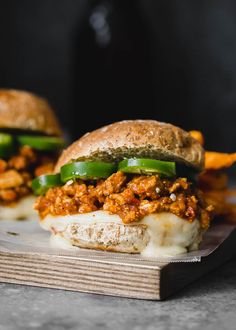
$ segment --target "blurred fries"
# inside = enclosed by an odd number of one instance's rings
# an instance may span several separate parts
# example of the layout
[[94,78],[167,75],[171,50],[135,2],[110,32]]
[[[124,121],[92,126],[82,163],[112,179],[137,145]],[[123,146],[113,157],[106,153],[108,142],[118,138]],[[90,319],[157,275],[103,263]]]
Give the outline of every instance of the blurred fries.
[[210,169],[217,170],[224,168],[227,168],[232,166],[235,161],[236,163],[236,153],[229,154],[225,153],[212,152],[206,151],[205,156],[205,168],[206,170]]
[[204,139],[203,135],[200,131],[194,130],[193,130],[189,132],[191,136],[195,139],[203,146],[204,144]]
[[[236,161],[236,153],[222,153],[209,151],[205,151],[205,170],[219,170],[219,169],[231,167]],[[199,131],[193,130],[189,132],[191,136],[195,139],[203,146],[204,144],[204,139],[203,134]]]
[[[214,216],[222,216],[226,219],[232,221],[236,221],[236,190],[228,190],[228,176],[221,170],[232,166],[236,161],[236,153],[222,153],[210,151],[205,151],[205,167],[204,172],[200,173],[198,182],[199,188],[203,191],[205,198],[210,205],[213,205],[214,209]],[[199,131],[194,130],[189,132],[193,138],[197,140],[203,147],[204,144],[204,138],[203,134]],[[231,201],[232,197],[235,197],[235,202]]]

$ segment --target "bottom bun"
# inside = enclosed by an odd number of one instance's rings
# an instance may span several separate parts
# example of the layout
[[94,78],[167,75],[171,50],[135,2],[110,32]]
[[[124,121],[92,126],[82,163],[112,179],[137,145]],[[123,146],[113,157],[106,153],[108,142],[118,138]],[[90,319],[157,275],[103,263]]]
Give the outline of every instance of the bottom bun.
[[23,220],[29,218],[33,216],[37,216],[37,214],[33,207],[35,201],[35,197],[33,196],[28,196],[21,199],[13,205],[11,206],[0,206],[0,220]]
[[52,237],[51,242],[58,247],[63,248],[77,247],[127,253],[140,253],[144,256],[153,257],[173,256],[179,254],[192,250],[196,250],[202,238],[202,232],[198,219],[195,220],[191,223],[171,213],[162,213],[152,214],[144,217],[141,221],[130,224],[123,224],[121,218],[117,215],[112,215],[105,211],[96,211],[91,213],[63,216],[48,216],[40,222],[43,228],[52,232]]

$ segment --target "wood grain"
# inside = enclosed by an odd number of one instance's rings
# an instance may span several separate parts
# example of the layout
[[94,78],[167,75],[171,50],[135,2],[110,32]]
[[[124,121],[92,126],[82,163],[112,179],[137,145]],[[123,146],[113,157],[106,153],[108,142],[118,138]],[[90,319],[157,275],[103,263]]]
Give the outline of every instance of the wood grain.
[[219,248],[212,253],[208,257],[203,257],[201,262],[167,263],[134,261],[118,259],[113,260],[108,252],[108,258],[102,258],[98,253],[87,257],[81,255],[66,257],[62,255],[55,255],[52,253],[18,251],[15,250],[8,252],[1,251],[0,245],[0,281],[3,282],[69,290],[134,298],[160,300],[167,297],[203,275],[214,269],[231,258],[235,251],[236,239],[236,230],[234,230],[228,238],[221,244]]
[[87,292],[93,292],[101,294],[113,295],[149,299],[160,299],[159,289],[160,277],[160,269],[152,269],[134,266],[126,266],[121,267],[114,264],[95,262],[81,260],[77,258],[73,260],[59,256],[53,256],[29,254],[25,255],[20,254],[0,253],[0,260],[1,265],[0,272],[0,282],[6,282],[31,285]]

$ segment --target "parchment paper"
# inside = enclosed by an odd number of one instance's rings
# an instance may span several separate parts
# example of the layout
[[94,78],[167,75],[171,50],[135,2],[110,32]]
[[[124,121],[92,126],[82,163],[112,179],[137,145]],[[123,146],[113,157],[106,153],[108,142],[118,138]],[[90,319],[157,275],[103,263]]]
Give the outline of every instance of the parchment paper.
[[117,263],[120,261],[123,263],[132,263],[141,262],[146,265],[149,263],[157,262],[200,262],[202,257],[208,256],[219,247],[222,243],[236,228],[236,224],[220,223],[214,223],[206,233],[198,251],[191,252],[172,257],[159,258],[157,259],[142,257],[138,254],[134,255],[118,253],[98,251],[76,248],[68,250],[52,248],[49,243],[50,233],[40,229],[37,219],[32,219],[27,221],[0,221],[0,252],[36,253],[41,254],[59,255],[68,258],[74,258],[78,257],[91,260],[93,257],[97,259],[113,261]]

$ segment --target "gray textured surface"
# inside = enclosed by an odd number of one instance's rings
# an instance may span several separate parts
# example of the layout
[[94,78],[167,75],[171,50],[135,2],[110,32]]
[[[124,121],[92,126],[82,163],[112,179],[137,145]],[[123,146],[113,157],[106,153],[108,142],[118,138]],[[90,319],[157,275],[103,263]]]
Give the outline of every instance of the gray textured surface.
[[199,280],[168,300],[162,302],[137,300],[71,292],[59,290],[45,289],[15,285],[0,284],[0,330],[27,329],[57,330],[66,329],[128,329],[168,329],[181,330],[185,329],[224,330],[236,329],[236,258],[214,272]]

